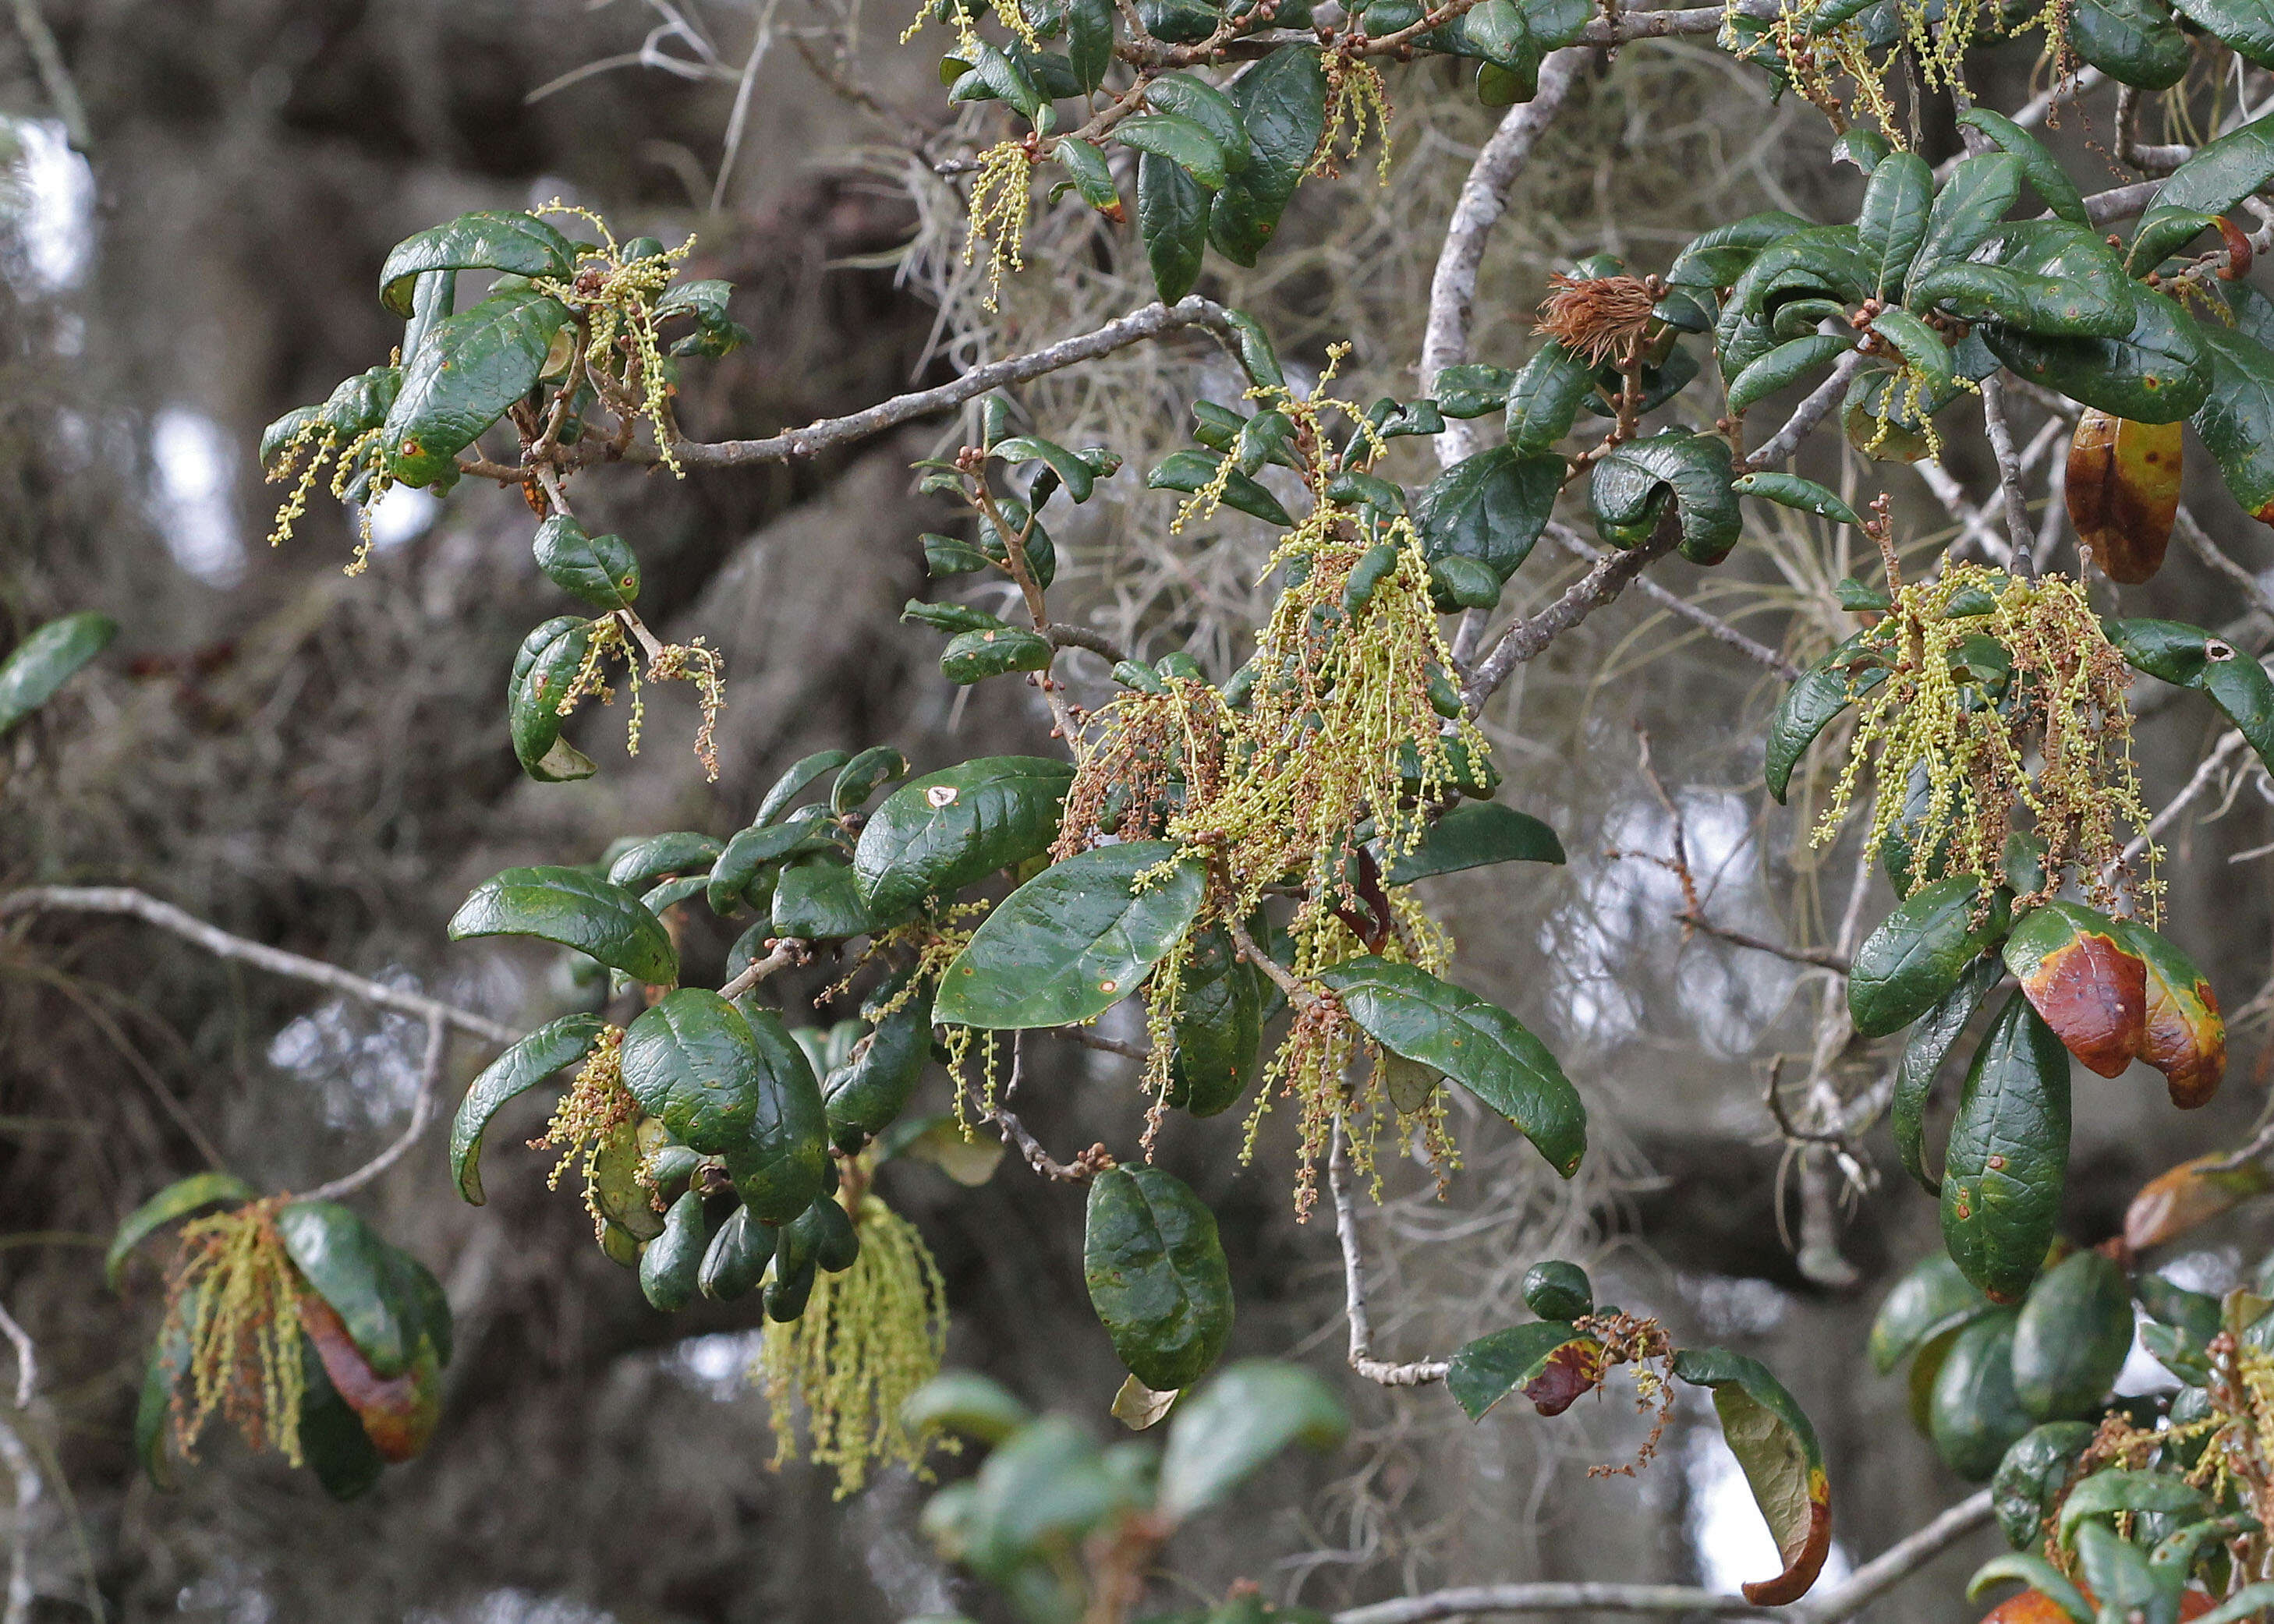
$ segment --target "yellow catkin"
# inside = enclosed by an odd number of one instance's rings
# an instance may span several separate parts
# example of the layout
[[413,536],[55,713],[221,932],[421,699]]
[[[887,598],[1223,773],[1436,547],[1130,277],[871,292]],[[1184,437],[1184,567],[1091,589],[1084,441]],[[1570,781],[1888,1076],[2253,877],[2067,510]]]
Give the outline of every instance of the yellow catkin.
[[[1813,836],[1819,846],[1836,839],[1868,762],[1876,785],[1869,839],[1875,850],[1902,823],[1901,838],[1913,853],[1911,889],[1946,874],[1997,875],[2019,811],[2045,845],[2046,886],[2035,901],[2074,877],[2099,906],[2119,907],[2118,881],[2129,872],[2121,854],[2129,835],[2144,832],[2149,820],[2132,760],[2127,665],[2103,633],[2080,583],[2059,575],[2026,582],[1979,564],[1954,564],[1933,579],[1905,585],[1866,637],[1851,668],[1851,689],[1873,667],[1888,674],[1856,699],[1856,726],[1849,756]],[[2011,659],[2013,671],[2003,703],[1992,704],[1960,669],[1969,637],[1987,637]],[[2148,874],[2129,887],[2155,916],[2157,847],[2148,846]],[[1926,776],[1927,801],[1915,822],[1903,817],[1913,776]],[[1947,612],[1962,594],[1985,612],[1951,618]]]
[[175,1442],[184,1458],[193,1458],[195,1441],[217,1410],[257,1449],[274,1448],[295,1466],[303,1464],[298,1427],[305,1388],[297,1304],[301,1282],[275,1226],[275,1216],[287,1198],[280,1196],[184,1223],[169,1277],[167,1317],[160,1346],[177,1341],[186,1345],[187,1357],[171,1400]]
[[769,1400],[778,1465],[798,1457],[798,1412],[802,1410],[807,1460],[835,1470],[839,1499],[859,1491],[874,1464],[894,1461],[921,1473],[926,1441],[901,1424],[901,1409],[909,1396],[937,1373],[945,1350],[945,1288],[937,1265],[915,1226],[871,1192],[860,1196],[853,1215],[862,1247],[855,1264],[840,1274],[819,1273],[802,1315],[792,1322],[767,1324],[753,1376]]
[[980,155],[978,172],[971,188],[968,228],[962,259],[965,266],[974,263],[983,239],[989,244],[988,289],[983,305],[990,312],[997,311],[1002,276],[1023,269],[1023,238],[1031,210],[1033,154],[1024,140],[1012,139],[997,144]]
[[[1414,849],[1427,830],[1431,808],[1454,797],[1457,748],[1480,771],[1487,749],[1471,718],[1441,719],[1431,703],[1430,680],[1454,668],[1431,598],[1428,568],[1412,525],[1403,515],[1374,520],[1327,499],[1330,410],[1359,426],[1360,467],[1382,450],[1358,407],[1326,394],[1339,346],[1318,389],[1304,399],[1276,388],[1254,396],[1291,419],[1314,507],[1276,550],[1269,565],[1288,580],[1259,636],[1254,668],[1264,673],[1238,708],[1212,684],[1169,677],[1159,693],[1126,691],[1099,712],[1069,794],[1055,857],[1069,858],[1109,832],[1125,839],[1167,838],[1205,867],[1209,883],[1192,934],[1252,919],[1268,895],[1294,880],[1302,892],[1291,923],[1293,973],[1306,980],[1363,952],[1442,970],[1450,944],[1410,896],[1381,886],[1374,856],[1360,850],[1363,826],[1389,861]],[[1300,1015],[1267,1069],[1247,1141],[1275,1093],[1300,1101],[1303,1144],[1298,1209],[1310,1208],[1315,1169],[1337,1115],[1364,1117],[1352,1135],[1367,1166],[1376,1124],[1399,1119],[1374,1077],[1354,1085],[1347,1076],[1359,1041],[1329,1001]],[[1156,967],[1148,983],[1149,1138],[1164,1096],[1187,936]],[[1354,567],[1385,545],[1391,563],[1352,610],[1342,604]],[[1432,1101],[1414,1114],[1422,1142],[1449,1162],[1450,1145]],[[1186,503],[1179,520],[1207,517],[1224,489],[1223,477]],[[1371,921],[1369,942],[1352,921]]]
[[1389,180],[1391,158],[1389,124],[1394,111],[1382,72],[1370,61],[1338,51],[1327,56],[1327,110],[1324,132],[1305,175],[1334,177],[1341,173],[1335,149],[1343,147],[1342,161],[1355,160],[1370,124],[1379,144],[1378,181],[1386,186]]
[[655,304],[697,244],[692,235],[677,247],[633,261],[624,259],[621,246],[599,214],[556,198],[533,213],[575,217],[592,226],[604,240],[599,252],[584,257],[572,279],[536,278],[531,285],[576,310],[584,320],[587,336],[584,357],[588,374],[612,386],[651,426],[662,463],[680,478],[685,473],[673,449],[676,435],[669,417],[670,383],[656,334]]
[[573,1162],[584,1180],[584,1203],[593,1222],[596,1239],[603,1237],[607,1221],[599,1203],[597,1185],[598,1157],[608,1137],[637,1115],[636,1104],[621,1078],[621,1047],[626,1033],[622,1026],[604,1026],[568,1089],[561,1096],[542,1135],[530,1142],[531,1148],[559,1151],[559,1159],[547,1178],[547,1188],[555,1190]]
[[[568,718],[589,697],[604,705],[613,704],[616,694],[606,677],[610,661],[621,662],[631,703],[627,732],[627,755],[637,756],[644,724],[644,680],[636,650],[621,617],[611,613],[588,622],[589,643],[581,663],[555,707],[556,714]],[[719,771],[714,742],[717,720],[726,703],[723,660],[699,635],[689,643],[659,645],[646,667],[645,681],[683,680],[696,686],[700,718],[692,748],[704,767],[708,781],[717,781]]]

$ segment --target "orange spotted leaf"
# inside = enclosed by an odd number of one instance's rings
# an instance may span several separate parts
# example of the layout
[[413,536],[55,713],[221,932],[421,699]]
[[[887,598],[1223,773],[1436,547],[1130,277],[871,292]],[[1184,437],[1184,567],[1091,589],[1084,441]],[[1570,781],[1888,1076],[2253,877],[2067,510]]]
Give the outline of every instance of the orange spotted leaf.
[[2067,461],[2066,505],[2078,535],[2112,581],[2137,585],[2151,579],[2162,565],[2175,521],[2182,465],[2182,424],[2150,425],[2129,421],[2089,409],[2079,420]]
[[2225,1170],[2214,1166],[2228,1154],[2219,1151],[2180,1163],[2151,1179],[2135,1193],[2126,1214],[2123,1240],[2135,1252],[2158,1246],[2223,1214],[2245,1200],[2274,1188],[2274,1179],[2255,1162]]
[[2138,953],[2120,941],[2117,921],[2081,905],[2054,899],[2030,912],[2015,926],[2004,948],[2005,961],[2038,1015],[2080,1062],[2102,1077],[2116,1077],[2142,1052],[2146,1037],[2148,969]]
[[430,1339],[422,1335],[416,1355],[403,1373],[391,1379],[379,1378],[353,1341],[337,1311],[314,1293],[303,1293],[299,1300],[302,1329],[314,1347],[334,1387],[359,1417],[375,1448],[386,1461],[398,1463],[413,1458],[424,1450],[440,1417],[439,1361]]
[[2146,969],[2146,1025],[2140,1056],[2165,1074],[2172,1103],[2181,1109],[2194,1109],[2206,1103],[2218,1092],[2225,1067],[2225,1033],[2217,998],[2208,981],[2191,959],[2156,931],[2134,921],[2116,921],[2120,940],[2140,957]]
[[1811,1425],[1791,1395],[1766,1368],[1751,1357],[1718,1349],[1683,1350],[1673,1363],[1676,1378],[1710,1389],[1726,1441],[1736,1456],[1778,1546],[1785,1570],[1773,1578],[1743,1584],[1744,1598],[1760,1607],[1788,1605],[1803,1596],[1815,1582],[1831,1546],[1831,1522],[1828,1485],[1819,1446]]

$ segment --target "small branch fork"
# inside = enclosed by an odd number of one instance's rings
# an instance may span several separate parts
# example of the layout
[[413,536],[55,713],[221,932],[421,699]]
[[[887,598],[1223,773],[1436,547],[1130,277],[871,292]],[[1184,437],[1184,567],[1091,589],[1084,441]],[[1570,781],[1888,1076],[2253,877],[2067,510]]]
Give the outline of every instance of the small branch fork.
[[1349,1366],[1361,1377],[1386,1387],[1408,1387],[1436,1383],[1444,1380],[1449,1365],[1446,1360],[1428,1359],[1397,1365],[1374,1357],[1372,1325],[1364,1283],[1364,1267],[1357,1227],[1357,1214],[1350,1188],[1351,1172],[1344,1126],[1338,1116],[1332,1130],[1328,1169],[1329,1191],[1336,1208],[1337,1229],[1344,1273]]

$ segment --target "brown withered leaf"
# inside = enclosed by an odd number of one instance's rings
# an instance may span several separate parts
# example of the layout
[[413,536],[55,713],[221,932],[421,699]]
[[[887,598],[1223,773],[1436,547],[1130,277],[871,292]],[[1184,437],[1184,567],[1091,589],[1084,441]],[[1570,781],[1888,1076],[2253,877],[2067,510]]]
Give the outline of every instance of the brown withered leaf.
[[2147,425],[2119,418],[2094,409],[2084,411],[2073,437],[2067,469],[2066,500],[2068,514],[2078,535],[2108,578],[2123,584],[2141,584],[2154,577],[2163,563],[2175,520],[2183,468],[2182,424]]
[[2214,1170],[2213,1166],[2229,1153],[2217,1152],[2183,1162],[2150,1179],[2134,1197],[2126,1213],[2124,1242],[2135,1252],[2159,1246],[2274,1186],[2274,1177],[2255,1162],[2230,1170]]

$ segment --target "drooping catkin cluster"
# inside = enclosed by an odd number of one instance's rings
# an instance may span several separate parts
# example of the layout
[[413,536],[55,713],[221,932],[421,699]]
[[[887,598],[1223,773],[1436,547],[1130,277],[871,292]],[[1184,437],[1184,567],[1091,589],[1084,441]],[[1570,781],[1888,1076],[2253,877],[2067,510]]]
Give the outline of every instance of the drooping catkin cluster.
[[[632,704],[627,731],[627,754],[637,756],[644,723],[644,680],[637,650],[622,617],[614,613],[598,617],[588,625],[589,641],[581,664],[554,709],[559,716],[568,717],[589,697],[612,705],[616,694],[606,676],[611,658],[621,662]],[[644,681],[686,680],[696,686],[700,720],[692,748],[705,769],[707,781],[716,782],[719,772],[714,741],[717,719],[725,704],[723,660],[699,635],[687,644],[657,645],[645,671]]]
[[836,1471],[838,1499],[859,1491],[874,1462],[896,1462],[920,1471],[927,1440],[910,1432],[900,1417],[907,1397],[937,1373],[945,1348],[945,1289],[937,1265],[915,1226],[871,1192],[860,1196],[853,1215],[862,1246],[855,1262],[840,1274],[819,1274],[803,1313],[793,1322],[767,1324],[753,1375],[768,1398],[779,1464],[797,1456],[797,1410],[803,1410],[807,1459]]
[[1000,142],[981,154],[968,203],[968,226],[962,259],[967,267],[975,261],[982,240],[989,244],[988,286],[983,307],[990,312],[998,309],[999,289],[1004,274],[1024,269],[1023,242],[1030,214],[1034,154],[1027,141],[1013,139]]
[[334,499],[344,503],[358,475],[367,473],[370,480],[359,503],[358,545],[343,572],[352,576],[365,573],[374,542],[372,509],[394,482],[379,451],[383,430],[376,426],[365,430],[343,444],[337,430],[320,418],[305,423],[279,451],[266,477],[269,484],[292,479],[294,485],[275,516],[267,543],[274,548],[290,539],[328,459],[335,463],[329,491]]
[[538,277],[533,285],[581,312],[587,331],[583,359],[587,376],[609,396],[612,407],[628,407],[650,424],[662,462],[678,477],[685,475],[673,448],[676,435],[669,417],[670,380],[657,336],[654,304],[697,244],[691,234],[679,247],[628,261],[611,229],[597,213],[555,199],[534,213],[573,217],[590,224],[602,237],[601,252],[586,257],[572,282]]
[[[2116,908],[2125,840],[2149,823],[2131,756],[2131,716],[2124,695],[2130,674],[2074,580],[2054,575],[2027,582],[1978,564],[1951,564],[1936,578],[1903,586],[1851,664],[1851,687],[1868,666],[1885,668],[1886,677],[1856,699],[1857,724],[1849,758],[1813,838],[1821,846],[1835,838],[1868,759],[1877,784],[1870,838],[1875,848],[1893,833],[1909,848],[1911,890],[1945,874],[1997,875],[2019,809],[2044,844],[2045,896],[2074,876],[2099,906]],[[1914,774],[1924,775],[1926,802],[1914,818],[1904,816]],[[2150,876],[2132,888],[2153,906],[2155,847],[2149,846]],[[2011,663],[2010,676],[1982,674],[1999,653]]]
[[[1768,26],[1766,37],[1796,87],[1841,129],[1866,116],[1895,147],[1908,148],[1910,132],[1890,86],[1899,74],[1913,71],[1924,87],[1955,94],[1964,106],[1968,89],[1963,71],[1965,56],[1984,34],[2011,40],[2042,27],[2047,36],[2044,61],[2055,74],[2074,71],[2067,34],[2071,0],[2044,0],[2037,11],[2016,16],[1983,0],[1897,0],[1895,38],[1875,60],[1863,21],[1854,17],[1826,29],[1816,23],[1826,0],[1801,0],[1782,7]],[[1739,7],[1731,0],[1722,42],[1735,51]],[[1843,102],[1834,82],[1844,76],[1855,86],[1853,97]]]
[[584,1181],[584,1203],[593,1221],[596,1239],[603,1237],[607,1222],[599,1202],[597,1185],[599,1156],[609,1136],[637,1115],[637,1104],[621,1079],[621,1049],[626,1029],[614,1026],[604,1026],[569,1088],[561,1094],[542,1135],[530,1143],[531,1148],[557,1150],[561,1154],[547,1180],[547,1189],[555,1189],[573,1162],[577,1165]]
[[[1329,500],[1329,410],[1357,425],[1353,466],[1379,456],[1382,445],[1358,407],[1326,394],[1332,370],[1304,400],[1281,388],[1252,392],[1269,409],[1285,413],[1314,505],[1269,560],[1286,582],[1258,639],[1253,688],[1239,705],[1209,683],[1164,675],[1158,692],[1126,691],[1099,712],[1067,800],[1056,858],[1084,851],[1103,835],[1169,838],[1207,868],[1209,889],[1192,935],[1254,919],[1268,895],[1296,888],[1291,969],[1304,979],[1365,952],[1442,970],[1450,943],[1408,892],[1383,885],[1380,869],[1420,843],[1433,808],[1456,795],[1456,751],[1480,770],[1487,746],[1449,688],[1453,658],[1439,635],[1427,564],[1411,522]],[[1275,1093],[1301,1101],[1304,1151],[1297,1204],[1307,1211],[1316,1168],[1337,1115],[1353,1118],[1352,1147],[1369,1172],[1373,1136],[1382,1123],[1407,1124],[1449,1165],[1437,1094],[1398,1108],[1373,1073],[1355,1085],[1347,1075],[1359,1037],[1329,1004],[1304,1011],[1268,1067],[1247,1139]],[[1146,987],[1151,1058],[1146,1079],[1156,1120],[1164,1095],[1189,936],[1157,964]],[[1227,488],[1233,461],[1226,456],[1216,480],[1185,503],[1177,523],[1209,515]]]
[[1323,133],[1305,174],[1336,178],[1342,171],[1334,149],[1341,144],[1344,161],[1355,160],[1370,124],[1380,147],[1376,177],[1382,185],[1389,183],[1391,160],[1389,126],[1394,109],[1382,73],[1368,60],[1339,50],[1327,56],[1327,112]]
[[302,1463],[298,1424],[305,1389],[297,1305],[302,1283],[274,1223],[283,1197],[192,1220],[184,1226],[168,1278],[167,1318],[159,1345],[178,1338],[187,1349],[187,1360],[172,1397],[173,1432],[183,1457],[194,1458],[194,1443],[216,1410],[233,1425],[254,1450],[273,1447],[296,1467]]

